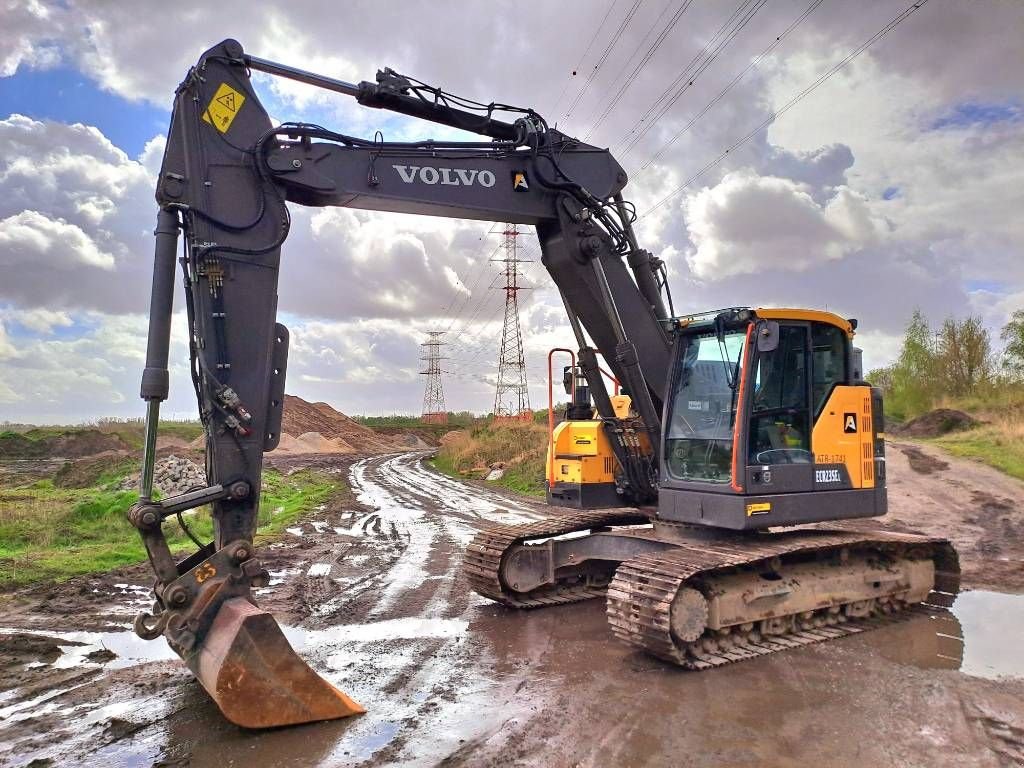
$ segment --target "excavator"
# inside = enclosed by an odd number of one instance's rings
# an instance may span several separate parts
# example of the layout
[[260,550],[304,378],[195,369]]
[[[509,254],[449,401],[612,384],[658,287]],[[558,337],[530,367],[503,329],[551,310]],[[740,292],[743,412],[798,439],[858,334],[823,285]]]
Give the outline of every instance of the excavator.
[[[164,636],[230,721],[246,728],[264,728],[345,717],[365,710],[312,670],[293,650],[272,615],[258,607],[253,592],[269,577],[254,549],[263,455],[279,444],[290,334],[276,318],[281,251],[290,227],[288,204],[347,207],[534,226],[545,267],[561,296],[578,348],[566,373],[571,405],[550,438],[547,497],[559,512],[540,522],[483,529],[467,547],[462,570],[472,590],[512,609],[542,607],[604,596],[611,632],[629,645],[686,669],[704,669],[847,635],[893,620],[923,601],[948,605],[960,583],[957,553],[945,539],[822,523],[886,514],[883,397],[863,379],[854,321],[818,310],[734,307],[685,316],[675,312],[664,262],[636,242],[634,206],[622,196],[628,176],[610,153],[553,128],[533,109],[463,98],[386,68],[372,82],[348,83],[250,55],[230,38],[206,51],[178,87],[156,192],[158,208],[147,351],[140,389],[147,411],[139,498],[127,515],[142,537],[155,577],[154,608],[136,617],[134,630],[146,640]],[[160,404],[169,394],[168,358],[177,263],[184,283],[192,379],[205,432],[208,487],[167,498],[154,497],[153,480]],[[356,99],[362,106],[406,115],[469,134],[478,140],[371,141],[300,121],[274,125],[252,86],[253,71],[302,82]],[[169,548],[163,525],[204,504],[211,507],[215,540],[178,560]],[[605,363],[622,391],[611,395],[598,356]]]

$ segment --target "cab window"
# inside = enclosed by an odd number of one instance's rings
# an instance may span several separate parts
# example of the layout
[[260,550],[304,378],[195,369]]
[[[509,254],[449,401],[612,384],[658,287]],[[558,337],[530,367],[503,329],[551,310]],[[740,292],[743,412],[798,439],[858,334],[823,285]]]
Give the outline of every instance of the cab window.
[[824,406],[835,384],[847,383],[847,348],[848,340],[845,332],[836,326],[824,323],[811,323],[812,351],[812,371],[813,379],[812,398],[815,414],[819,413]]
[[755,363],[749,435],[749,463],[762,465],[804,463],[812,463],[813,459],[810,449],[810,417],[808,403],[808,331],[805,325],[794,326],[780,325],[778,346],[770,352],[758,352]]

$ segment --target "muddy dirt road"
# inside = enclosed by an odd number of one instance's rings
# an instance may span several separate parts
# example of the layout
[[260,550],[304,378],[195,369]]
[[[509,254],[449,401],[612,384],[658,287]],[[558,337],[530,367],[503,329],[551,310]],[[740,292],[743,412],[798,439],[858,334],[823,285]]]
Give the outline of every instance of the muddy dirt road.
[[[59,590],[28,593],[0,604],[0,765],[199,766],[496,765],[505,766],[1006,766],[1024,764],[1024,597],[977,590],[960,596],[952,614],[926,614],[873,632],[702,673],[682,672],[616,644],[606,627],[602,600],[527,613],[512,613],[468,592],[458,575],[461,552],[478,527],[489,521],[529,521],[547,513],[543,506],[451,480],[422,465],[422,452],[353,460],[346,456],[290,457],[281,467],[313,465],[348,476],[356,499],[330,503],[295,526],[285,539],[262,551],[275,580],[259,597],[287,626],[286,633],[316,669],[370,709],[360,718],[262,733],[244,732],[227,724],[162,642],[144,643],[126,629],[132,613],[146,603],[146,572],[138,568],[110,579],[81,580]],[[908,444],[890,450],[894,527],[946,533],[963,546],[967,585],[1021,591],[1022,542],[999,534],[1023,525],[1024,514],[1004,505],[1024,497],[1019,484],[993,486],[971,466]],[[991,495],[996,507],[953,508],[980,491]]]

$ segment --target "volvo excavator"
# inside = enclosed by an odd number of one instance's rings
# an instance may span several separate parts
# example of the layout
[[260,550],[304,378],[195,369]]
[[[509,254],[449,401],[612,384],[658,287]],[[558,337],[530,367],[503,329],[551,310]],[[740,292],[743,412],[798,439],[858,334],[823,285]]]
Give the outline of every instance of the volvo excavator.
[[[467,100],[386,68],[371,82],[352,84],[252,56],[230,38],[205,52],[177,89],[156,195],[159,204],[147,351],[140,393],[147,405],[140,497],[128,514],[143,539],[156,578],[154,609],[137,617],[134,630],[145,639],[166,638],[232,723],[255,729],[359,714],[364,708],[315,673],[292,649],[272,616],[258,607],[253,592],[268,579],[254,547],[263,455],[279,444],[290,334],[276,319],[281,252],[289,232],[289,204],[347,207],[530,225],[536,229],[544,267],[560,293],[579,350],[566,376],[573,400],[549,447],[548,497],[560,510],[542,522],[484,529],[468,546],[462,568],[471,589],[512,608],[534,608],[605,596],[610,629],[620,640],[682,668],[703,669],[863,631],[924,601],[948,605],[959,584],[957,554],[947,540],[873,530],[806,525],[879,516],[887,512],[882,397],[863,379],[854,321],[824,311],[734,307],[692,315],[675,314],[664,262],[637,244],[634,207],[622,196],[628,177],[610,153],[553,128],[533,109]],[[177,263],[184,281],[192,377],[205,430],[208,487],[165,499],[154,498],[153,477],[160,404],[169,394],[168,356]],[[396,142],[359,138],[300,121],[274,125],[252,86],[252,71],[287,78],[355,98],[358,103],[475,134],[477,140]],[[180,560],[169,549],[163,525],[204,504],[211,506],[215,540]],[[598,358],[602,357],[623,393],[610,394]]]

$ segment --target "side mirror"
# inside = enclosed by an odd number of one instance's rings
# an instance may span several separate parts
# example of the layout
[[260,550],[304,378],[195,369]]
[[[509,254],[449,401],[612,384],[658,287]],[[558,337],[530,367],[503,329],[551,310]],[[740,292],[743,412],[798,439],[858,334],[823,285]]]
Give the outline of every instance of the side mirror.
[[779,324],[775,321],[767,321],[763,320],[758,322],[755,331],[757,342],[757,350],[760,352],[772,352],[778,347],[779,341]]

